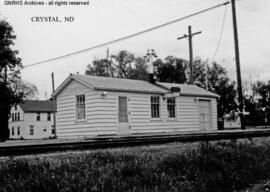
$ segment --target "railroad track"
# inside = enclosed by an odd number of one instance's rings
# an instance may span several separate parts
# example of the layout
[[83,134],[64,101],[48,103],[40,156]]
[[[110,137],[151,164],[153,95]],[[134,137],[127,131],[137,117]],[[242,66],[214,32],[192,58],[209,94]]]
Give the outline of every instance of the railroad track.
[[133,146],[155,144],[167,143],[172,142],[183,142],[206,141],[220,140],[231,139],[248,138],[259,137],[266,137],[270,136],[270,129],[250,129],[246,130],[234,130],[224,131],[202,132],[185,133],[157,134],[140,135],[122,136],[103,136],[92,138],[85,139],[81,140],[66,140],[62,142],[60,140],[56,140],[48,142],[36,143],[28,143],[24,141],[18,143],[14,145],[0,145],[0,156],[10,156],[32,154],[36,154],[60,151],[75,150],[95,149],[102,148],[122,147],[129,146]]

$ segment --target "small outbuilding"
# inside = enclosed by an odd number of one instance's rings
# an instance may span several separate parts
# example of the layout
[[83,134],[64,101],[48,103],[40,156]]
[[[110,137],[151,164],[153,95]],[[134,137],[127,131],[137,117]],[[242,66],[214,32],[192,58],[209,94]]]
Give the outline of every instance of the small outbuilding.
[[71,74],[57,89],[52,95],[56,101],[57,105],[56,125],[57,137],[62,138],[90,137],[102,135],[124,135],[150,133],[165,133],[189,131],[204,131],[217,130],[217,101],[218,95],[193,85],[169,83],[151,83],[147,81],[91,76],[76,74]]

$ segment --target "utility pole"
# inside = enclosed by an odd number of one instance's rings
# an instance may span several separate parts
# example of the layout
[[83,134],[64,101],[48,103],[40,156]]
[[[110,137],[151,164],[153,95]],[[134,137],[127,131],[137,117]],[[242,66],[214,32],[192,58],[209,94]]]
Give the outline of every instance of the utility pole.
[[53,71],[51,75],[52,81],[52,90],[54,93],[55,89],[54,76],[54,75]]
[[109,48],[107,48],[106,52],[106,56],[107,60],[109,60],[110,52]]
[[238,36],[237,25],[236,15],[235,0],[231,0],[232,10],[233,25],[234,35],[235,54],[236,67],[237,77],[237,81],[238,99],[240,111],[241,129],[245,129],[245,124],[244,109],[244,105],[242,88],[241,75],[240,63],[239,48]]
[[5,75],[4,82],[6,88],[7,86],[7,66],[5,66]]
[[[53,101],[53,119],[54,133],[55,139],[57,137],[56,130],[56,100],[54,96]],[[54,94],[55,88],[54,75],[53,71],[51,75],[52,81],[52,90]]]
[[207,63],[206,65],[206,75],[205,73],[206,77],[206,83],[205,81],[206,90],[208,90],[208,83],[209,83],[208,79],[209,71],[209,67]]
[[193,33],[192,32],[192,27],[190,26],[188,26],[188,35],[184,34],[185,35],[176,39],[179,40],[184,38],[188,38],[189,44],[189,61],[190,75],[190,79],[189,83],[192,84],[193,84],[194,79],[193,78],[193,50],[192,41],[192,37],[201,33],[202,33],[201,31]]

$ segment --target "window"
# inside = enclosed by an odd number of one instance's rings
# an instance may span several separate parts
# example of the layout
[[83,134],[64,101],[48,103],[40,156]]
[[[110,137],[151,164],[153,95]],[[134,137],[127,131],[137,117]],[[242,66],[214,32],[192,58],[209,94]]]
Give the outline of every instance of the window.
[[51,113],[47,113],[47,121],[51,121]]
[[36,118],[37,121],[40,121],[40,113],[38,111]]
[[81,120],[85,119],[85,95],[77,95],[76,98],[76,118],[77,120]]
[[151,117],[154,118],[160,118],[160,101],[159,96],[151,96]]
[[20,135],[20,127],[18,127],[17,130],[17,135]]
[[15,112],[17,109],[17,105],[14,106]]
[[20,121],[20,113],[19,112],[17,113],[12,113],[11,116],[11,121],[14,122]]
[[14,127],[12,127],[12,135],[14,135]]
[[175,109],[176,109],[175,105],[176,107],[175,98],[167,98],[167,106],[168,114],[168,118],[175,118],[176,114]]
[[118,114],[119,118],[119,122],[128,122],[128,116],[127,101],[127,97],[120,96],[118,102],[119,107],[118,110],[119,110],[118,112],[119,116]]
[[30,125],[29,133],[30,135],[34,135],[34,126],[32,125]]
[[51,134],[55,135],[55,129],[53,124],[52,127]]

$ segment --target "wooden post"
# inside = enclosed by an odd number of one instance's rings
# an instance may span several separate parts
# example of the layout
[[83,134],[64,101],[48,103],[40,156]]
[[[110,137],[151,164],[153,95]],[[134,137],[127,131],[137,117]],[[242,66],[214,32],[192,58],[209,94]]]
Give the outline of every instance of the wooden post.
[[[53,101],[53,119],[54,133],[55,139],[57,137],[56,130],[56,100],[54,96]],[[52,79],[52,90],[54,94],[55,88],[54,75],[53,71],[51,75]]]
[[193,76],[193,54],[192,39],[192,31],[191,26],[188,26],[188,35],[189,39],[188,37],[189,41],[189,54],[190,70],[190,82],[192,85],[194,81]]
[[4,68],[6,69],[4,69],[5,71],[4,84],[6,88],[7,86],[7,67],[6,64]]
[[237,77],[237,81],[238,99],[240,111],[241,129],[245,129],[245,118],[243,113],[244,111],[244,105],[242,88],[241,75],[240,63],[239,48],[238,35],[237,26],[236,13],[235,4],[235,0],[231,0],[232,10],[233,26],[234,36],[235,54],[236,67]]
[[188,35],[185,34],[184,36],[177,38],[179,40],[184,38],[188,38],[189,42],[189,61],[190,75],[190,79],[189,83],[192,84],[193,84],[194,81],[193,76],[193,53],[192,38],[194,36],[201,33],[201,31],[194,33],[192,33],[192,29],[191,26],[188,26]]

